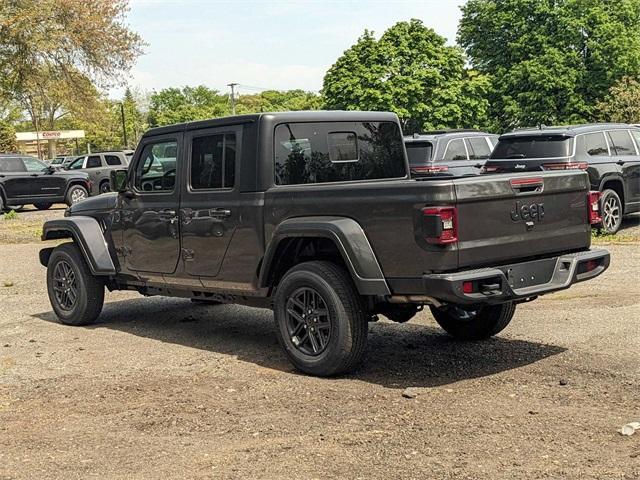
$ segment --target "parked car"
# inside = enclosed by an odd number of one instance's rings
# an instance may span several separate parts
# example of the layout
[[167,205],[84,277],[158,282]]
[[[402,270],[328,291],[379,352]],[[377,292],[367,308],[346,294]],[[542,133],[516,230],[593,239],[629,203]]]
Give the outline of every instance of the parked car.
[[110,172],[115,169],[128,166],[128,160],[124,152],[118,151],[101,152],[85,155],[79,157],[66,167],[67,170],[81,170],[87,172],[94,187],[92,194],[98,194],[110,192],[110,186],[109,182],[110,176]]
[[91,186],[87,173],[59,171],[39,160],[33,157],[16,154],[0,154],[0,212],[9,208],[17,209],[26,204],[32,204],[37,208],[42,210],[50,208],[54,203],[64,203],[72,205],[90,196]]
[[70,156],[58,156],[53,159],[48,164],[56,168],[65,168],[78,157],[77,155],[74,155]]
[[408,136],[404,138],[410,166],[411,175],[415,177],[430,176],[456,176],[477,175],[497,142],[499,136],[475,130],[441,130]]
[[485,166],[485,173],[551,171],[574,169],[586,170],[589,176],[591,189],[602,192],[601,200],[602,222],[597,226],[609,234],[616,233],[620,228],[623,216],[640,210],[640,128],[625,124],[587,124],[572,126],[546,127],[535,129],[524,129],[505,134],[500,137],[499,142]]
[[[590,195],[586,172],[558,171],[531,175],[516,174],[411,180],[399,120],[394,113],[320,111],[246,115],[156,128],[144,134],[128,170],[112,171],[113,192],[73,205],[65,218],[45,222],[42,239],[70,238],[73,242],[42,249],[39,261],[46,267],[49,298],[57,316],[64,324],[83,325],[95,322],[103,306],[104,290],[134,289],[145,295],[165,295],[212,303],[238,303],[274,309],[277,335],[288,357],[299,370],[316,375],[333,375],[353,369],[364,355],[369,323],[380,313],[397,322],[406,322],[427,304],[438,323],[455,338],[480,340],[499,333],[512,319],[517,304],[598,276],[609,266],[609,252],[590,249],[591,235],[590,221],[596,221],[597,203]],[[171,153],[173,169],[154,169],[161,157],[166,164]]]

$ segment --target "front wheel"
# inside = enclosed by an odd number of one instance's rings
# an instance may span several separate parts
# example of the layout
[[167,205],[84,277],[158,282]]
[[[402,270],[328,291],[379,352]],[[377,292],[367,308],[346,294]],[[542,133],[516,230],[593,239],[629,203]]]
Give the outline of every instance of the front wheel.
[[448,305],[444,307],[431,307],[431,311],[437,323],[448,333],[457,339],[462,340],[480,340],[488,338],[498,333],[508,326],[514,315],[515,311],[515,304],[509,302],[504,304],[494,305],[487,305],[470,307],[459,305]]
[[51,254],[47,268],[47,288],[50,301],[54,311],[61,323],[68,325],[86,325],[94,322],[102,310],[104,299],[104,283],[100,278],[92,275],[86,262],[78,247],[72,243],[65,243],[55,248]]
[[109,181],[103,181],[100,185],[99,192],[100,190],[100,194],[102,194],[109,193],[111,190]]
[[306,373],[319,376],[330,376],[347,372],[355,368],[363,358],[366,347],[368,330],[368,320],[362,300],[347,272],[334,263],[323,261],[310,261],[298,265],[287,272],[277,289],[274,304],[275,318],[279,340],[290,360],[296,368]]
[[73,205],[89,197],[88,191],[81,185],[74,185],[69,188],[67,193],[66,202],[69,206]]

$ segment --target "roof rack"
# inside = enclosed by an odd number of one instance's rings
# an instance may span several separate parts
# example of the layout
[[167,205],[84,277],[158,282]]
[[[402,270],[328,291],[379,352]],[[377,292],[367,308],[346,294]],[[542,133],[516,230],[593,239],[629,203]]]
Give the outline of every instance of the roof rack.
[[477,129],[441,129],[439,130],[433,130],[416,133],[414,133],[412,137],[417,138],[421,135],[432,135],[452,133],[475,132],[482,132]]

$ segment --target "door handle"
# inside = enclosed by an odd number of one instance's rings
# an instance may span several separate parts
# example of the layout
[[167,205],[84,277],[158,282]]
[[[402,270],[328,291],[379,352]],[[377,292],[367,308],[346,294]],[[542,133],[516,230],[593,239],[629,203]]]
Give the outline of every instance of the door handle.
[[483,164],[477,163],[472,166],[475,168],[482,168],[483,166]]
[[226,209],[222,208],[214,208],[209,210],[209,215],[212,217],[227,217],[231,216],[231,210]]
[[29,175],[32,177],[36,177],[39,175],[36,173],[34,173]]
[[621,160],[619,160],[616,162],[618,165],[622,165],[621,166],[625,164],[625,161]]

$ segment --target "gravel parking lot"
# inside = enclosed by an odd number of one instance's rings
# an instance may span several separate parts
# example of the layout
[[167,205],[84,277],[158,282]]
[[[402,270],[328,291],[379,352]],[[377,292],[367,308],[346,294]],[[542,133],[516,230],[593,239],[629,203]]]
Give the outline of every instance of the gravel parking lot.
[[[322,380],[295,373],[277,344],[270,311],[233,306],[196,306],[185,300],[141,297],[127,291],[108,294],[104,312],[95,327],[71,328],[56,323],[46,296],[45,271],[37,262],[38,242],[11,222],[32,224],[27,230],[37,232],[43,218],[63,214],[61,209],[44,212],[22,212],[20,220],[0,222],[0,478],[328,478],[439,478],[494,479],[509,478],[640,479],[640,432],[625,438],[617,432],[624,423],[640,420],[640,248],[637,218],[629,220],[618,241],[608,246],[612,253],[612,266],[601,278],[520,306],[512,324],[499,336],[487,342],[456,343],[443,334],[426,311],[409,324],[399,325],[383,320],[371,326],[368,357],[360,370],[346,377]],[[411,399],[401,396],[408,386],[418,395]]]

